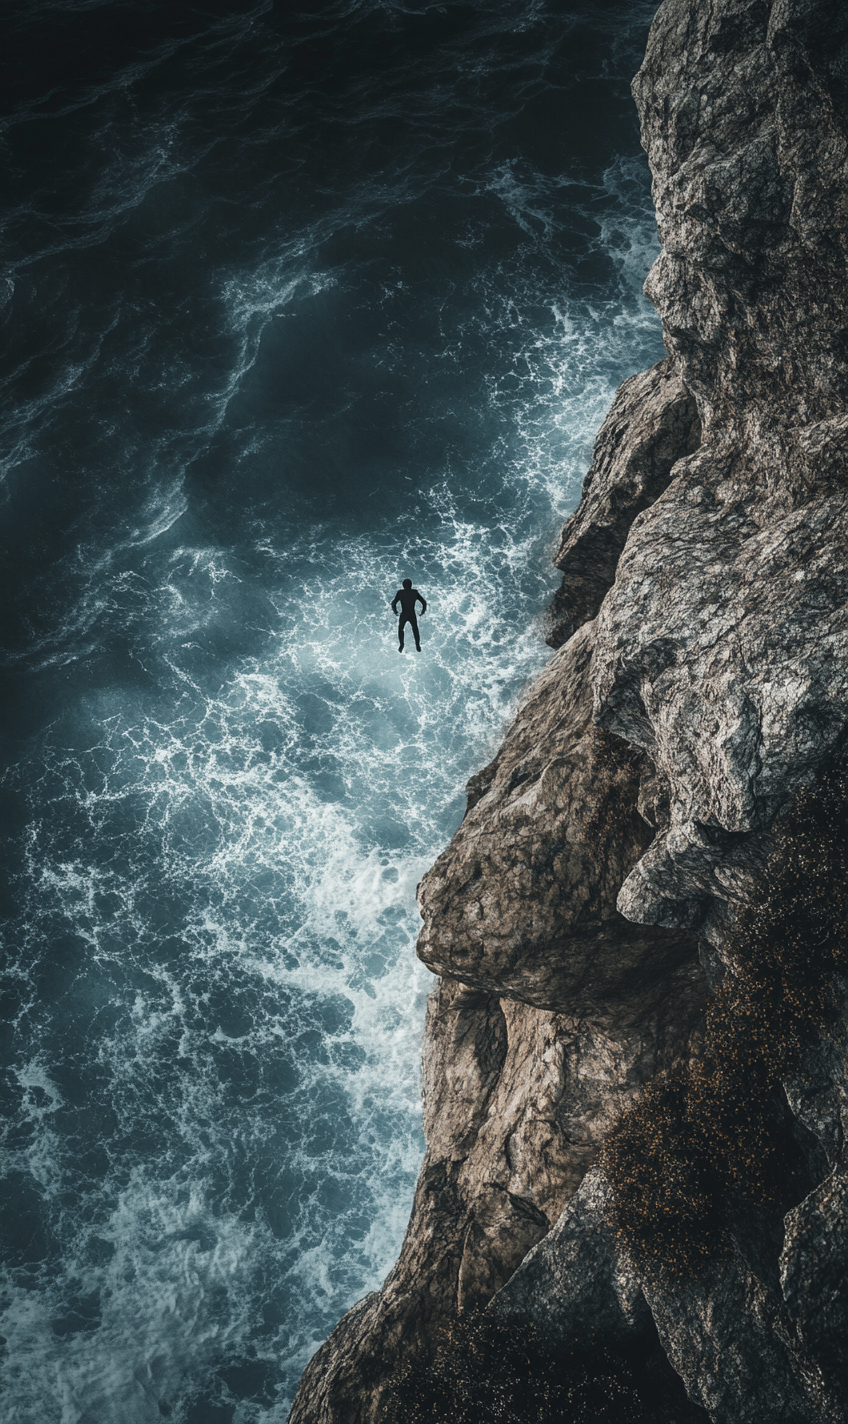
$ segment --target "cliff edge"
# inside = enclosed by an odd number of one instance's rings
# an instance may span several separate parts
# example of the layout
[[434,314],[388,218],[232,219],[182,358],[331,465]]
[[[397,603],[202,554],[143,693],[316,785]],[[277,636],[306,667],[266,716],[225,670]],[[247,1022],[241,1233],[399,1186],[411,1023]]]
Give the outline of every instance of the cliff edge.
[[[441,977],[430,1001],[424,1047],[425,1159],[401,1256],[382,1289],[350,1310],[306,1370],[291,1415],[293,1424],[368,1424],[429,1418],[425,1390],[454,1370],[452,1419],[543,1420],[533,1389],[500,1388],[498,1414],[485,1402],[501,1367],[492,1355],[463,1405],[471,1364],[503,1325],[528,1343],[529,1379],[568,1366],[568,1419],[619,1417],[584,1401],[630,1390],[629,1418],[744,1424],[844,1424],[848,1379],[848,1064],[845,796],[848,645],[848,11],[833,0],[664,0],[633,88],[651,168],[662,253],[645,286],[662,319],[668,359],[623,384],[599,436],[580,507],[565,528],[557,558],[564,582],[550,613],[552,659],[526,698],[495,760],[471,780],[465,821],[420,886],[422,960]],[[641,1163],[645,1179],[628,1187],[628,1163]],[[465,1319],[478,1333],[444,1334]]]

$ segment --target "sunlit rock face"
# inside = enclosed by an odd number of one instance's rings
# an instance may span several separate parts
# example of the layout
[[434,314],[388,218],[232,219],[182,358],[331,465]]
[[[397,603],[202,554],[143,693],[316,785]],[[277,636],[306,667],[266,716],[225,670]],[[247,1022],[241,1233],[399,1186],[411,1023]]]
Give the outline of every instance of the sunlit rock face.
[[636,808],[643,759],[616,738],[605,735],[591,721],[591,685],[595,627],[589,623],[560,650],[537,681],[492,765],[472,779],[469,810],[453,841],[421,883],[419,899],[425,923],[417,951],[429,968],[470,985],[614,1029],[644,1021],[649,1013],[661,1013],[673,979],[677,998],[699,1007],[700,979],[692,936],[630,924],[615,907],[619,886],[649,846],[653,832]]
[[846,18],[833,4],[727,4],[712,7],[666,3],[655,22],[645,63],[634,83],[664,249],[645,287],[662,316],[666,341],[702,421],[702,444],[675,469],[669,488],[635,522],[599,619],[593,674],[595,720],[645,751],[669,792],[668,824],[622,888],[618,906],[630,920],[700,928],[713,899],[742,898],[757,878],[757,838],[803,783],[810,781],[843,734],[848,654],[846,479],[848,461],[846,274],[848,239],[846,176]]
[[700,1417],[724,1424],[845,1420],[846,1088],[844,1045],[811,1054],[803,1080],[786,1086],[801,1197],[788,1216],[740,1211],[726,1257],[690,1281],[639,1272],[608,1232],[609,1186],[592,1160],[618,1115],[657,1071],[697,1057],[708,979],[733,969],[725,931],[738,906],[756,898],[775,822],[845,744],[848,694],[848,13],[828,0],[665,0],[634,87],[652,172],[662,252],[646,287],[662,318],[670,359],[624,384],[600,434],[581,506],[565,528],[557,560],[565,578],[550,618],[555,656],[528,695],[495,760],[470,783],[466,820],[421,885],[421,958],[443,978],[432,997],[424,1051],[427,1155],[402,1256],[383,1289],[348,1314],[306,1372],[292,1417],[296,1422],[393,1419],[389,1381],[399,1365],[434,1354],[439,1323],[454,1312],[483,1307],[532,1323],[554,1343],[658,1341]]

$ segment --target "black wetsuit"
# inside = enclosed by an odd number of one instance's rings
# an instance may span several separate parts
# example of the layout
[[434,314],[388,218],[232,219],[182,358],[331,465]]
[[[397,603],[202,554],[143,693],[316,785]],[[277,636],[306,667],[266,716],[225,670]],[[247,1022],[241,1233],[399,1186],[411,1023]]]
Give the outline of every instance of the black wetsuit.
[[404,630],[406,623],[410,624],[415,640],[416,649],[420,651],[420,639],[415,607],[416,601],[420,601],[422,608],[422,613],[426,612],[426,601],[420,593],[414,588],[402,588],[397,591],[391,605],[393,612],[397,613],[397,606],[399,602],[401,609],[398,626],[399,650],[404,648]]

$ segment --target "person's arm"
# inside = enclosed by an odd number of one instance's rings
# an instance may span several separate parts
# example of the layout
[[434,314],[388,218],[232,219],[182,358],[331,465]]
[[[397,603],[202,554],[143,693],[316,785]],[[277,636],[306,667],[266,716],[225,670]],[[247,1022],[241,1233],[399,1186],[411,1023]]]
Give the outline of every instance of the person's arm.
[[427,605],[426,601],[420,593],[417,593],[416,595],[421,604],[421,609],[422,615],[425,611],[426,613]]
[[392,601],[391,606],[393,613],[397,615],[397,605],[400,598],[400,591],[398,591]]

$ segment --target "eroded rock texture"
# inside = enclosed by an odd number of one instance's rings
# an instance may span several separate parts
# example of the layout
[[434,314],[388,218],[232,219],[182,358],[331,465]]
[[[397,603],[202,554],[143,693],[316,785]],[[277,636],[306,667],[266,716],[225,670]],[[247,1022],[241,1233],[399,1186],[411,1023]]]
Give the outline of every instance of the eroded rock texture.
[[627,921],[614,907],[620,885],[651,843],[652,830],[636,809],[644,760],[629,747],[592,724],[591,684],[595,649],[593,625],[587,625],[558,652],[536,683],[493,763],[472,780],[469,810],[453,841],[421,883],[419,900],[425,923],[417,951],[430,969],[468,984],[615,1029],[662,1014],[674,980],[674,1000],[700,1007],[703,992],[692,935],[653,927],[648,931]]
[[704,429],[701,447],[678,466],[666,492],[635,522],[598,624],[593,675],[595,720],[645,751],[670,791],[669,823],[623,887],[618,908],[638,922],[701,927],[713,899],[743,898],[757,872],[756,838],[819,768],[844,734],[848,667],[848,411],[847,301],[848,176],[846,172],[848,11],[826,0],[693,4],[662,5],[635,91],[653,176],[662,253],[645,287],[658,309],[677,369],[697,401]]
[[615,1031],[477,990],[444,978],[430,997],[424,1047],[425,1130],[428,1147],[401,1256],[382,1289],[352,1309],[308,1366],[296,1399],[291,1420],[361,1421],[397,1418],[386,1388],[397,1366],[433,1352],[440,1323],[457,1311],[483,1308],[507,1281],[531,1248],[544,1238],[572,1196],[609,1128],[659,1068],[672,1066],[690,1052],[689,1036],[702,995],[684,981],[684,1010],[678,1019],[667,1005],[646,1014],[642,1023]]
[[[534,1324],[552,1344],[565,1347],[580,1339],[620,1345],[633,1337],[650,1345],[655,1330],[667,1357],[683,1381],[690,1400],[704,1408],[709,1419],[742,1421],[746,1424],[802,1424],[841,1424],[845,1417],[840,1392],[829,1388],[816,1358],[799,1335],[773,1268],[768,1233],[751,1229],[726,1258],[709,1263],[695,1278],[675,1278],[657,1269],[645,1274],[620,1254],[607,1224],[608,1187],[601,1173],[593,1169],[547,1238],[527,1257],[489,1309]],[[836,1344],[828,1325],[828,1346]]]
[[756,898],[774,822],[846,742],[848,631],[848,9],[830,0],[664,0],[634,89],[651,166],[662,252],[646,286],[662,317],[669,359],[624,383],[599,437],[580,507],[565,528],[557,562],[565,577],[550,620],[556,654],[526,699],[494,762],[471,780],[464,824],[421,885],[421,957],[442,978],[431,999],[424,1049],[427,1153],[401,1258],[382,1290],[350,1311],[307,1370],[291,1416],[298,1424],[395,1419],[388,1383],[397,1365],[433,1354],[439,1322],[455,1311],[484,1308],[533,1323],[556,1343],[644,1341],[664,1350],[694,1403],[718,1424],[814,1424],[845,1419],[848,1347],[845,1036],[830,1034],[785,1093],[803,1169],[790,1215],[739,1212],[728,1254],[691,1280],[636,1269],[608,1228],[608,1185],[592,1159],[612,1124],[655,1072],[697,1054],[707,978],[734,969],[726,932],[739,905]]
[[631,377],[621,385],[596,441],[593,462],[584,482],[581,503],[564,528],[554,563],[565,575],[551,605],[548,644],[555,648],[562,646],[576,629],[597,615],[604,597],[615,579],[617,564],[635,517],[650,506],[668,486],[674,464],[699,446],[701,430],[695,401],[683,383],[672,360],[667,358],[648,371]]

